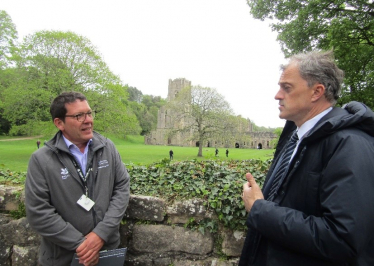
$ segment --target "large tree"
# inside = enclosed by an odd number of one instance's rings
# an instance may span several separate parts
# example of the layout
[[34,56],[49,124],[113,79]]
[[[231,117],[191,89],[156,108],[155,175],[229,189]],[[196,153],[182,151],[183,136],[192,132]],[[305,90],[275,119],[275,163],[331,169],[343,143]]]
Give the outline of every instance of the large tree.
[[72,32],[52,31],[41,31],[34,34],[26,36],[19,50],[19,55],[17,62],[18,67],[27,68],[33,75],[37,75],[42,87],[57,94],[67,90],[93,90],[103,94],[107,91],[106,84],[119,84],[120,80],[118,76],[114,75],[109,69],[105,62],[102,60],[101,55],[94,45],[86,38]]
[[8,69],[11,64],[10,58],[14,49],[18,36],[16,28],[9,15],[4,11],[0,9],[0,134],[4,134],[8,133],[11,127],[10,121],[3,117],[3,110],[2,101],[3,97],[2,93],[11,81],[13,78],[13,70]]
[[173,114],[173,127],[175,130],[171,131],[171,134],[190,132],[193,133],[192,139],[198,140],[199,145],[198,156],[202,157],[202,148],[208,139],[220,136],[225,129],[225,123],[222,122],[234,114],[229,104],[222,95],[218,93],[215,89],[199,86],[194,86],[192,87],[187,87],[181,90],[175,99],[168,103],[168,106]]
[[128,97],[127,87],[122,85],[120,79],[110,71],[100,54],[88,39],[71,32],[49,31],[42,31],[26,36],[24,40],[13,57],[16,66],[14,70],[15,75],[11,83],[4,88],[2,100],[3,116],[12,123],[12,134],[36,134],[29,129],[37,129],[36,122],[43,125],[50,123],[49,106],[53,98],[64,91],[76,91],[83,92],[90,101],[91,107],[99,113],[96,119],[97,129],[119,134],[138,133],[140,129],[135,115],[126,107],[125,103]]
[[345,78],[342,96],[340,103],[346,102],[350,100],[359,100],[374,108],[374,102],[374,5],[373,1],[369,0],[336,1],[324,0],[294,0],[290,1],[278,0],[247,0],[249,6],[252,14],[255,18],[263,20],[268,19],[276,20],[272,24],[272,29],[278,32],[278,40],[280,41],[281,47],[286,56],[300,52],[317,49],[324,50],[333,50],[339,66],[345,71]]
[[4,10],[0,10],[0,70],[8,66],[9,61],[9,57],[11,56],[12,49],[14,48],[18,35],[16,28],[10,17]]

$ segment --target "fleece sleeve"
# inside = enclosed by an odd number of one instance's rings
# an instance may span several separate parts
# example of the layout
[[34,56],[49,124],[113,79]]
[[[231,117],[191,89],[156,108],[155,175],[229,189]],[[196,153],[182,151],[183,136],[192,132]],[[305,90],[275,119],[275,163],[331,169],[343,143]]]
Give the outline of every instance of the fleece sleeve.
[[108,208],[104,215],[103,219],[96,226],[93,231],[98,235],[106,242],[111,242],[112,237],[118,233],[118,228],[122,219],[124,215],[129,202],[130,192],[130,177],[126,168],[122,161],[120,156],[118,152],[112,143],[113,155],[114,175],[114,179],[113,190],[110,196],[110,200]]
[[51,199],[50,190],[46,178],[46,174],[44,171],[43,166],[49,163],[43,160],[42,160],[34,154],[30,158],[27,174],[25,188],[25,197],[27,218],[31,226],[38,234],[59,246],[60,246],[68,250],[75,250],[80,244],[84,240],[84,236],[73,226],[62,218],[51,203]]

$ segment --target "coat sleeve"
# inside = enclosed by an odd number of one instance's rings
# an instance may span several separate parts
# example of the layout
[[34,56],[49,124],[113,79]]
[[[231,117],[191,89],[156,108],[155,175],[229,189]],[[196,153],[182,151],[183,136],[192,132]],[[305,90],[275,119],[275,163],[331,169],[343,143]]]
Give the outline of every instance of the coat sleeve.
[[118,234],[118,228],[122,219],[124,215],[129,202],[130,192],[130,177],[126,168],[122,161],[120,156],[117,150],[115,148],[113,143],[112,145],[113,157],[114,157],[113,161],[115,169],[115,175],[114,186],[110,201],[109,206],[104,216],[103,220],[99,222],[93,231],[99,236],[107,243],[115,234]]
[[38,234],[59,246],[60,246],[68,250],[75,250],[80,244],[84,240],[84,236],[73,226],[62,218],[51,203],[50,191],[42,165],[47,163],[34,154],[33,154],[29,162],[25,186],[25,197],[27,218],[30,225]]
[[320,205],[321,215],[315,216],[290,208],[282,207],[273,202],[262,200],[257,200],[250,211],[247,221],[249,227],[258,231],[270,241],[282,246],[307,255],[334,261],[351,261],[369,244],[374,234],[374,181],[373,177],[374,155],[374,144],[366,137],[346,136],[337,143],[329,143],[334,149],[330,151],[330,158],[326,162],[324,170],[320,173],[309,173],[320,176],[318,198],[309,200],[315,200]]

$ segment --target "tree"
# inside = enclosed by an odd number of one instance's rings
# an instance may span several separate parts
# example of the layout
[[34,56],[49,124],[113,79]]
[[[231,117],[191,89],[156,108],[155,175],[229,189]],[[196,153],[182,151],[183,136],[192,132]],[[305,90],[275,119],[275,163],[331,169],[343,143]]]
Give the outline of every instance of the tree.
[[135,135],[139,134],[141,130],[136,116],[130,107],[126,104],[128,96],[127,93],[127,87],[120,84],[108,84],[105,89],[107,93],[97,93],[96,91],[90,90],[85,91],[85,95],[89,101],[91,108],[96,111],[95,124],[95,130],[108,133],[112,133],[120,136],[129,135],[127,134]]
[[141,128],[141,133],[139,134],[143,135],[148,134],[155,127],[157,122],[147,109],[147,108],[144,104],[130,101],[129,106],[136,116],[139,122],[139,124]]
[[338,64],[345,72],[345,78],[340,104],[352,100],[359,100],[374,108],[374,60],[372,60],[374,52],[374,5],[373,1],[363,0],[341,1],[317,0],[298,0],[290,1],[276,0],[272,1],[266,0],[247,0],[248,5],[250,6],[252,15],[256,18],[263,20],[267,18],[277,20],[272,25],[272,29],[278,32],[278,39],[281,43],[281,47],[286,56],[300,52],[308,51],[316,49],[325,50],[333,49]]
[[136,103],[141,103],[143,96],[142,92],[135,87],[128,87],[129,101],[138,102]]
[[50,123],[49,107],[52,99],[64,91],[74,91],[83,92],[90,101],[91,108],[100,114],[95,118],[95,128],[118,134],[139,133],[140,127],[135,115],[125,105],[128,96],[126,87],[122,85],[120,79],[110,71],[97,50],[88,39],[71,32],[49,31],[42,31],[25,37],[24,41],[13,56],[15,62],[14,77],[10,83],[4,88],[0,105],[3,109],[3,117],[12,123],[12,134],[36,134],[30,130],[36,129],[35,123],[40,122],[43,126],[48,122]]
[[182,89],[174,100],[168,103],[168,106],[174,115],[172,123],[174,124],[173,129],[170,133],[171,134],[191,132],[193,133],[192,139],[198,140],[199,146],[198,156],[202,157],[202,148],[204,144],[210,138],[217,137],[221,135],[224,129],[225,124],[221,122],[233,114],[229,104],[216,90],[208,87],[195,86]]
[[8,58],[11,56],[12,49],[15,45],[15,41],[17,40],[18,36],[18,34],[15,26],[10,17],[4,10],[0,10],[0,70],[3,69],[8,66],[9,62]]
[[271,145],[274,147],[276,147],[278,144],[279,139],[283,130],[283,128],[279,127],[275,129],[274,128],[273,133],[278,137],[276,138],[271,141]]
[[10,121],[3,116],[3,110],[2,101],[3,97],[2,93],[4,89],[9,83],[12,79],[13,70],[6,69],[10,66],[11,61],[9,59],[13,51],[18,36],[16,28],[9,15],[4,11],[0,9],[0,134],[4,134],[8,133],[11,127]]
[[40,31],[26,37],[19,51],[17,59],[17,65],[22,68],[27,68],[31,74],[37,76],[43,88],[58,94],[67,90],[92,90],[101,93],[106,93],[106,84],[117,84],[121,83],[119,77],[113,74],[102,59],[100,54],[94,45],[86,38],[72,32],[50,31]]
[[157,123],[158,111],[160,107],[166,104],[166,101],[159,96],[147,95],[143,95],[141,91],[140,91],[135,88],[129,87],[129,105],[136,116],[139,122],[141,129],[141,135],[147,135],[153,130],[157,128]]
[[233,116],[229,115],[222,118],[221,123],[223,124],[222,133],[220,137],[226,148],[228,148],[232,145],[236,145],[237,142],[242,148],[245,144],[249,145],[251,138],[249,134],[250,130],[249,126],[251,121],[240,116]]

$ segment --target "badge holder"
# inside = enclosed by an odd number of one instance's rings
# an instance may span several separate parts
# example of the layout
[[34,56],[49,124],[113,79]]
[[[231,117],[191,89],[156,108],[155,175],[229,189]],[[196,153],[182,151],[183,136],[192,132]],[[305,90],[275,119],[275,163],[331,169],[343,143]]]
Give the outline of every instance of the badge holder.
[[88,211],[94,206],[95,202],[93,201],[85,195],[83,194],[77,202],[78,204],[86,210]]

